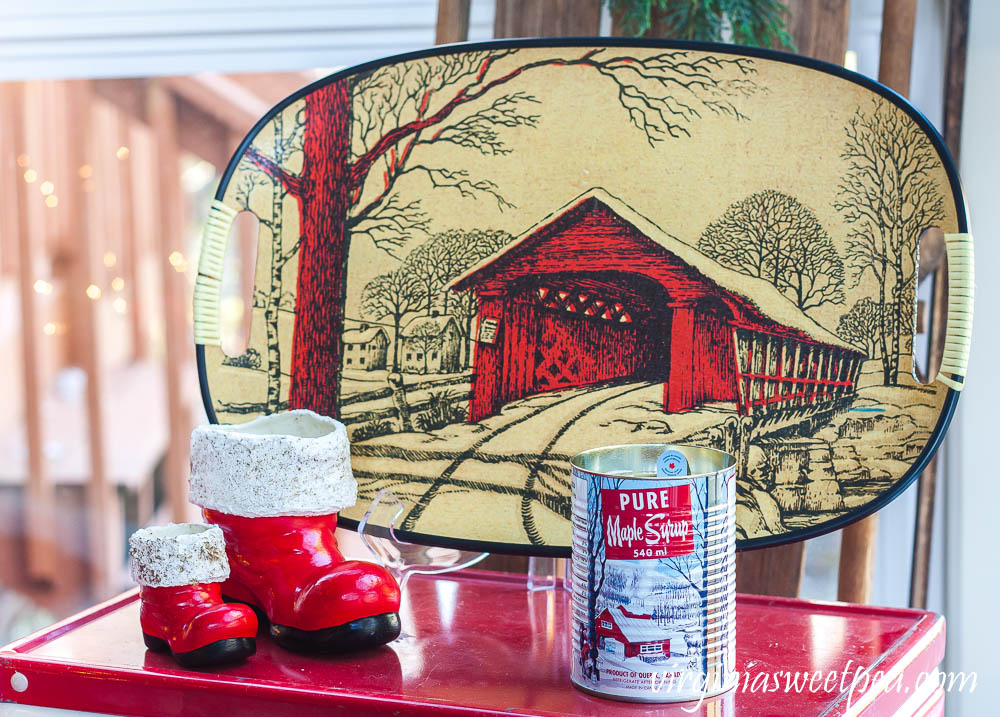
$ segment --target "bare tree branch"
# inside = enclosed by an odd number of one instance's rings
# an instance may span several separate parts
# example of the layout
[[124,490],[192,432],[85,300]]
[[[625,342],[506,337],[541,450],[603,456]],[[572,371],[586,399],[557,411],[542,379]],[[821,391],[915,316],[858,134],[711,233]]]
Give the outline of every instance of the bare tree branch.
[[699,241],[699,250],[721,263],[748,275],[765,279],[788,296],[803,311],[828,303],[843,303],[844,266],[827,231],[820,223],[814,212],[790,195],[774,190],[763,190],[731,205],[720,218],[708,226]]
[[[668,51],[645,58],[622,56],[607,57],[607,48],[589,49],[577,58],[552,58],[526,63],[491,79],[486,79],[492,67],[510,51],[483,53],[474,75],[469,64],[450,74],[453,83],[463,80],[448,100],[434,111],[430,112],[431,98],[446,85],[435,85],[420,97],[417,116],[385,132],[359,155],[351,167],[352,186],[359,187],[374,163],[392,147],[414,134],[441,123],[462,105],[477,100],[498,87],[533,69],[560,66],[579,66],[595,70],[616,85],[620,103],[626,110],[633,125],[644,131],[651,145],[667,137],[689,136],[686,124],[701,116],[699,108],[714,114],[741,119],[746,118],[727,96],[752,92],[755,85],[745,78],[755,73],[752,60],[745,58],[724,58],[681,51]],[[729,78],[719,76],[731,70],[743,81],[732,85]],[[408,104],[417,99],[406,97]]]
[[915,278],[913,250],[921,232],[944,218],[944,201],[939,180],[931,174],[941,163],[926,136],[902,111],[880,98],[875,98],[870,105],[858,108],[845,128],[846,142],[841,156],[848,165],[834,205],[851,227],[848,237],[854,281],[859,282],[869,271],[879,284],[877,306],[881,314],[878,323],[878,344],[883,364],[883,377],[886,384],[896,384],[899,374],[899,355],[906,349],[903,325],[912,311]]
[[271,158],[263,154],[251,145],[247,150],[245,156],[255,165],[263,171],[273,180],[278,183],[288,192],[300,198],[303,190],[301,177],[287,171]]

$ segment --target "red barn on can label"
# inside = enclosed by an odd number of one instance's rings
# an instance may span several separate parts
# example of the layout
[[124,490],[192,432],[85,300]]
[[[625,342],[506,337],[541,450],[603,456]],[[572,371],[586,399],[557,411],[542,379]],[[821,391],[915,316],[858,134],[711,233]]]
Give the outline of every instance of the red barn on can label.
[[571,678],[576,687],[600,696],[647,702],[695,701],[735,687],[735,462],[729,454],[706,448],[660,444],[636,444],[589,450],[572,458],[573,504],[573,659]]

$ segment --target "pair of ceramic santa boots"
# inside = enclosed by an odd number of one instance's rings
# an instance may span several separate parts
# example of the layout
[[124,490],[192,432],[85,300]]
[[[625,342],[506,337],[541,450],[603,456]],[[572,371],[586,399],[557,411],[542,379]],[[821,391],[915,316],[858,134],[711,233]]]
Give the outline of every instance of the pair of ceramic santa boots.
[[375,564],[343,559],[335,537],[337,512],[356,503],[356,483],[351,472],[348,439],[343,424],[308,411],[299,410],[262,417],[238,426],[205,425],[192,432],[190,500],[202,508],[206,524],[183,524],[139,530],[130,540],[133,576],[140,585],[140,620],[146,645],[151,650],[168,651],[184,666],[204,666],[242,659],[254,653],[259,619],[269,621],[271,638],[282,647],[299,652],[332,653],[358,650],[386,643],[398,637],[400,592],[397,582],[384,568]]

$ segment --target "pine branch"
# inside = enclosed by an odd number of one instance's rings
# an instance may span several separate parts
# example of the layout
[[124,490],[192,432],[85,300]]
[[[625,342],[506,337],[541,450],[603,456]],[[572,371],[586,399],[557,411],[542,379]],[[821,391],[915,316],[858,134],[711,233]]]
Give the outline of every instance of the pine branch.
[[603,0],[611,13],[617,27],[625,36],[648,36],[654,24],[659,31],[658,36],[710,42],[729,41],[738,44],[761,47],[783,46],[795,51],[795,45],[786,28],[787,6],[779,0]]

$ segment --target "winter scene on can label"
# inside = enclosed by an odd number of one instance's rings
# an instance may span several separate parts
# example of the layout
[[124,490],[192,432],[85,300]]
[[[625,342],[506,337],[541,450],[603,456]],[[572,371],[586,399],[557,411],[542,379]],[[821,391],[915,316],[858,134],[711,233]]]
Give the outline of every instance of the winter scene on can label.
[[[930,452],[945,416],[949,388],[914,374],[917,245],[928,232],[958,232],[955,193],[937,145],[908,111],[860,83],[787,61],[718,51],[621,46],[510,47],[462,48],[369,66],[319,82],[278,107],[251,133],[219,196],[225,207],[254,214],[260,224],[249,345],[238,351],[205,346],[206,389],[217,420],[234,424],[290,408],[307,408],[343,421],[349,432],[359,503],[341,514],[346,524],[360,519],[378,490],[389,489],[407,505],[396,527],[427,542],[569,554],[573,497],[568,459],[592,446],[647,442],[711,446],[736,455],[738,545],[821,532],[901,486]],[[632,507],[618,510],[619,537],[652,529],[684,545],[673,518],[655,527],[633,522]],[[627,631],[640,608],[608,604],[610,621]]]
[[574,541],[582,558],[573,562],[573,682],[601,693],[636,699],[649,699],[654,689],[668,691],[671,699],[683,699],[720,690],[731,683],[734,659],[735,567],[731,505],[735,499],[735,466],[706,477],[652,481],[597,475],[574,468]]

